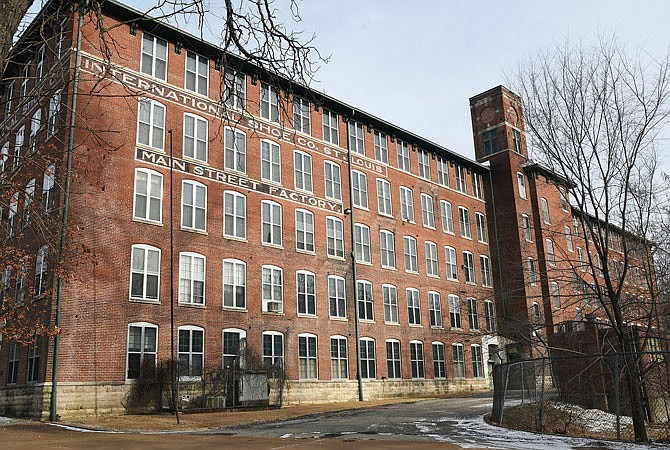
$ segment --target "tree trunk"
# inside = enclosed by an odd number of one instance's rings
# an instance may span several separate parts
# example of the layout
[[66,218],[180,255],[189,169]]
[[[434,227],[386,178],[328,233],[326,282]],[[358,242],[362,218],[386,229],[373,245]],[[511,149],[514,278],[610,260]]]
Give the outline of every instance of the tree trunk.
[[25,14],[34,1],[32,0],[4,0],[0,2],[0,60],[2,63],[2,74],[7,66],[7,57],[13,42],[13,38]]
[[646,416],[643,402],[642,387],[640,369],[636,360],[637,354],[632,353],[633,348],[631,338],[627,338],[626,343],[624,348],[626,353],[624,358],[628,374],[628,384],[631,406],[631,414],[632,416],[635,440],[639,442],[645,442],[649,441],[647,433],[645,419]]

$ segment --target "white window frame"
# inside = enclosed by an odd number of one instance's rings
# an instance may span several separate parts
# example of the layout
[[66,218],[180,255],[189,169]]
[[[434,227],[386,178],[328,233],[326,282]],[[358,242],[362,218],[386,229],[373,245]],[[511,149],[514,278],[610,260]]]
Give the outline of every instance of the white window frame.
[[441,297],[439,293],[435,291],[429,291],[428,294],[429,321],[429,325],[434,328],[443,328],[442,314],[441,309]]
[[449,294],[448,297],[450,323],[451,329],[462,329],[461,314],[460,303],[460,299],[457,295],[453,294]]
[[[131,246],[130,280],[129,285],[129,298],[133,300],[156,302],[160,302],[160,283],[161,261],[161,249],[153,246],[142,244],[135,244]],[[133,295],[133,279],[136,274],[142,277],[142,291],[141,295]],[[155,297],[148,295],[147,291],[150,277],[155,277],[156,281],[156,292]],[[157,266],[155,270],[151,270],[149,266],[149,253],[157,253]],[[142,253],[141,267],[136,266],[135,261],[135,255],[136,251]]]
[[387,135],[377,130],[374,130],[374,152],[376,160],[385,164],[388,164],[388,148]]
[[314,214],[308,210],[302,209],[296,209],[295,212],[296,246],[296,251],[302,252],[315,253],[314,223]]
[[492,275],[491,271],[490,258],[485,255],[479,255],[482,281],[482,286],[487,287],[492,287]]
[[208,160],[208,121],[202,117],[189,113],[184,113],[183,144],[183,157],[202,162],[206,164]]
[[[205,332],[204,328],[196,326],[180,326],[178,329],[178,344],[177,348],[179,365],[179,378],[183,381],[193,381],[200,380],[204,373],[204,358],[205,336]],[[183,347],[181,342],[182,332],[188,332],[188,351],[181,351]],[[194,348],[194,333],[201,333],[201,349]],[[193,373],[194,367],[193,368],[194,358],[200,356],[200,373]],[[183,374],[183,370],[182,355],[186,355],[188,362],[186,368],[188,372],[187,374]]]
[[42,44],[38,50],[37,54],[36,63],[35,76],[36,80],[36,84],[39,83],[44,76],[44,68],[46,57],[46,44]]
[[[318,380],[318,340],[316,335],[309,333],[300,333],[298,336],[298,380]],[[302,352],[303,340],[305,352]]]
[[362,337],[359,345],[360,353],[360,357],[361,379],[376,379],[376,348],[375,339],[368,337]]
[[228,238],[246,240],[246,219],[247,207],[246,196],[236,191],[229,190],[225,190],[223,194],[224,199],[223,218],[223,235]]
[[15,141],[13,157],[13,166],[15,169],[21,166],[23,154],[25,139],[25,125],[22,125],[17,132],[15,136]]
[[462,379],[466,377],[465,363],[464,356],[464,349],[463,344],[459,343],[452,343],[452,356],[454,375],[454,379]]
[[490,300],[484,300],[485,324],[485,328],[487,332],[492,332],[496,330],[496,320],[495,315],[494,302]]
[[472,253],[468,251],[463,251],[463,263],[464,277],[466,284],[476,284],[474,257]]
[[480,329],[479,322],[479,314],[477,302],[476,298],[468,297],[466,301],[468,308],[468,321],[469,329],[474,331]]
[[409,222],[414,223],[415,218],[414,214],[413,193],[411,189],[404,186],[400,186],[400,194],[401,216],[401,220]]
[[263,312],[283,313],[283,269],[277,266],[271,265],[263,265],[261,268],[262,305]]
[[435,223],[433,201],[433,197],[425,193],[421,193],[420,195],[422,215],[422,222],[423,226],[428,228],[435,229]]
[[[140,72],[155,78],[165,81],[167,77],[168,67],[168,42],[165,40],[144,32],[142,38],[142,47],[141,51]],[[151,49],[147,49],[146,46],[149,41],[151,42]],[[150,67],[145,67],[148,63],[146,57],[150,58]],[[159,63],[159,62],[163,63],[161,68]]]
[[224,166],[226,169],[241,173],[246,173],[246,134],[240,130],[230,127],[225,127],[224,142]]
[[412,379],[425,379],[425,356],[424,351],[423,342],[416,340],[411,340],[409,344],[410,346],[410,355],[411,375]]
[[534,260],[531,256],[527,258],[527,262],[529,277],[529,283],[533,286],[537,284],[537,273]]
[[185,65],[184,88],[190,91],[204,96],[208,96],[209,74],[209,60],[203,56],[189,50],[186,53]]
[[403,250],[405,265],[405,271],[411,273],[418,273],[418,263],[416,239],[411,236],[403,236]]
[[542,213],[543,221],[546,224],[551,224],[548,203],[546,198],[541,198],[541,209]]
[[411,326],[421,326],[421,311],[419,293],[418,289],[412,288],[406,288],[407,311],[408,313],[408,324]]
[[[206,257],[202,254],[191,252],[180,252],[179,257],[179,299],[178,303],[181,305],[196,306],[204,306],[206,303]],[[195,295],[195,283],[202,283],[202,299],[197,299]],[[202,272],[197,272],[194,263],[197,260],[201,260]],[[183,267],[185,258],[189,258],[189,265],[190,269],[186,274],[186,269]],[[188,283],[187,287],[184,283]]]
[[471,344],[472,365],[473,373],[473,378],[484,378],[485,376],[483,368],[483,361],[482,350],[481,345],[477,344]]
[[554,309],[561,309],[560,290],[558,283],[559,282],[553,281],[550,284],[551,290],[550,288],[550,293]]
[[418,157],[418,171],[419,177],[429,180],[431,179],[430,158],[429,152],[420,148],[417,153]]
[[[282,246],[282,205],[276,202],[268,200],[261,200],[261,227],[262,243],[265,245],[280,247]],[[278,229],[278,240],[275,236]],[[266,237],[266,231],[269,233]]]
[[47,139],[57,133],[59,128],[59,123],[61,104],[61,91],[59,88],[50,98],[49,103],[47,129]]
[[[238,360],[238,368],[244,368],[244,354],[246,346],[247,334],[245,330],[236,328],[227,328],[222,330],[222,353],[221,351],[222,359],[222,368],[235,368],[234,366],[226,365],[226,359],[232,358],[233,361]],[[237,335],[238,347],[234,349],[234,353],[230,352],[226,353],[226,346],[226,341],[225,334],[233,335]]]
[[323,108],[322,118],[323,130],[323,140],[334,145],[339,146],[339,134],[338,115],[334,112]]
[[362,124],[358,122],[349,120],[348,124],[349,142],[351,151],[365,156],[364,136],[364,132]]
[[326,217],[327,247],[327,256],[340,259],[344,259],[344,254],[343,221],[337,217],[330,216]]
[[338,379],[348,379],[348,348],[347,337],[339,335],[330,336],[330,352],[331,374],[331,379],[337,380]]
[[488,234],[486,218],[483,214],[479,212],[475,212],[476,224],[477,234],[477,238],[478,242],[484,243],[488,243]]
[[435,379],[446,379],[446,372],[445,349],[445,345],[441,342],[432,342],[433,368],[433,375]]
[[310,135],[311,133],[311,123],[310,112],[311,106],[309,101],[301,97],[294,96],[293,101],[293,126],[296,131]]
[[260,116],[265,119],[274,122],[279,122],[279,95],[275,87],[265,83],[261,83],[260,113]]
[[444,246],[445,256],[446,274],[447,280],[458,281],[458,268],[456,256],[456,249],[450,246]]
[[[246,263],[238,259],[230,258],[222,260],[222,305],[224,309],[233,309],[246,310],[247,306],[246,295],[247,291],[246,284],[247,276]],[[240,289],[242,292],[240,305],[239,297]],[[230,294],[227,293],[227,286],[230,286]]]
[[228,69],[224,75],[224,93],[225,97],[224,102],[227,107],[238,110],[245,110],[246,106],[246,75],[241,72]]
[[438,257],[437,244],[431,241],[425,241],[425,250],[426,268],[427,276],[439,277],[439,270]]
[[546,258],[549,265],[553,267],[556,266],[556,261],[554,249],[553,242],[550,238],[545,240],[546,244]]
[[409,154],[409,148],[408,143],[400,140],[396,140],[396,146],[398,162],[398,168],[405,172],[411,172],[411,162]]
[[382,287],[383,298],[384,320],[385,323],[394,324],[399,324],[398,306],[397,295],[397,290],[396,286],[389,284],[383,284]]
[[331,199],[342,201],[341,175],[341,169],[339,165],[332,161],[324,161],[325,197]]
[[28,155],[32,155],[37,151],[39,143],[38,139],[38,135],[40,131],[41,127],[42,119],[41,120],[42,112],[41,108],[38,108],[33,114],[30,121],[30,131],[28,149]]
[[[137,140],[136,141],[138,145],[142,145],[159,150],[163,151],[165,143],[165,129],[166,107],[161,103],[151,99],[143,98],[138,98]],[[147,142],[142,143],[140,129],[147,129]],[[148,121],[142,120],[142,111],[148,112]]]
[[396,339],[387,339],[385,342],[386,346],[387,374],[388,379],[402,379],[402,367],[401,358],[402,358],[400,341]]
[[[182,230],[189,230],[193,231],[206,232],[207,228],[207,186],[194,180],[182,180],[181,224]],[[185,194],[185,186],[190,185],[192,194],[190,200]],[[198,200],[198,192],[204,192],[204,202],[199,204]],[[202,214],[203,223],[201,227],[197,227],[197,217]],[[190,219],[190,225],[187,223]]]
[[313,192],[312,163],[312,156],[300,150],[294,150],[294,185],[296,189],[312,193]]
[[368,203],[367,176],[365,173],[355,170],[351,170],[351,180],[353,196],[353,205],[358,208],[368,210]]
[[317,312],[316,283],[316,278],[314,273],[304,270],[298,270],[296,273],[296,293],[297,307],[296,311],[299,316],[316,316]]
[[573,252],[574,250],[573,240],[572,238],[571,227],[565,225],[564,230],[565,228],[566,242],[566,246],[568,251]]
[[469,213],[468,209],[462,206],[459,206],[458,209],[459,220],[460,234],[462,238],[468,239],[472,239],[471,230],[471,225]]
[[367,225],[356,223],[354,226],[354,249],[356,262],[371,264],[370,232],[370,230]]
[[440,203],[441,207],[441,211],[442,227],[444,233],[450,234],[454,235],[453,211],[451,203],[445,200],[441,200]]
[[462,193],[467,194],[466,169],[463,165],[456,165],[456,171],[455,169],[456,179],[456,190]]
[[374,321],[374,302],[372,284],[370,281],[364,280],[357,280],[356,285],[356,310],[358,315],[358,319],[362,321]]
[[449,162],[445,159],[441,157],[437,157],[437,165],[438,183],[443,186],[448,187],[450,186],[449,179]]
[[329,275],[327,279],[328,284],[329,316],[331,318],[346,319],[346,280],[342,277],[333,275]]
[[[284,367],[284,336],[282,333],[274,331],[263,331],[262,337],[263,364],[265,368],[273,367],[282,368]],[[270,342],[269,348],[266,344],[268,343],[265,337],[268,337]],[[277,347],[277,340],[279,344]]]
[[261,179],[265,181],[281,184],[281,149],[280,145],[272,141],[265,139],[261,139]]
[[472,180],[472,182],[473,196],[478,199],[483,200],[482,178],[481,174],[478,174],[473,171],[471,176]]
[[521,219],[523,232],[524,236],[524,240],[527,242],[532,242],[532,234],[530,220],[529,216],[525,214],[522,214]]
[[377,189],[377,193],[378,213],[387,216],[392,217],[392,208],[391,187],[389,182],[385,179],[377,178],[376,181]]
[[527,192],[526,187],[525,176],[522,172],[517,172],[517,182],[519,194],[519,197],[523,199],[527,199]]
[[[128,324],[128,328],[126,346],[126,363],[125,380],[137,379],[141,374],[141,370],[144,364],[145,357],[148,355],[153,355],[154,367],[156,366],[158,351],[158,326],[154,324],[146,322],[133,322]],[[131,328],[141,328],[139,343],[141,348],[131,353],[130,346],[130,332]],[[139,354],[140,359],[139,364],[139,372],[137,376],[132,378],[129,377],[130,363],[130,354]],[[146,329],[151,329],[155,330],[153,345],[153,352],[150,348],[146,350],[145,346],[148,342],[146,338]]]
[[381,266],[382,268],[395,269],[396,267],[395,242],[394,233],[390,231],[381,229],[379,232],[380,240]]
[[[136,168],[135,173],[133,215],[134,219],[156,223],[162,223],[163,184],[163,175],[156,171],[144,168]],[[145,198],[145,215],[138,214],[139,207],[138,202],[140,198]],[[43,184],[43,199],[45,194],[47,172],[45,172]],[[141,174],[146,176],[145,183],[140,182],[138,175]],[[158,217],[152,219],[152,215],[155,216],[152,212],[157,207]],[[49,183],[52,190],[54,183],[53,174]],[[144,193],[139,189],[144,184]],[[158,185],[158,192],[153,188]],[[45,211],[43,201],[43,211]],[[155,180],[155,184],[151,182]]]

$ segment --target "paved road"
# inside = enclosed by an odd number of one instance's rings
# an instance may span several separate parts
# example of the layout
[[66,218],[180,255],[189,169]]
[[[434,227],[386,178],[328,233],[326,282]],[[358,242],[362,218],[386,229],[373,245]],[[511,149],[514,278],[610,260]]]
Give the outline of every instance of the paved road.
[[651,446],[597,441],[588,439],[547,436],[504,429],[487,424],[482,416],[491,410],[491,396],[472,397],[432,400],[331,413],[277,423],[242,426],[222,429],[238,436],[289,438],[346,438],[360,440],[427,442],[452,443],[464,448],[473,448],[535,450],[540,449],[563,450],[581,449],[620,450],[638,450],[654,448],[670,448],[666,446]]

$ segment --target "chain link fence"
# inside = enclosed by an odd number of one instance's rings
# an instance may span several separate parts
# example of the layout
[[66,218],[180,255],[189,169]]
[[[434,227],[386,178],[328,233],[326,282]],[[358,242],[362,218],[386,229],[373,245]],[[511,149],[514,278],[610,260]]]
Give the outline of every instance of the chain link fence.
[[608,439],[635,440],[631,413],[631,397],[629,389],[629,372],[625,360],[634,360],[639,369],[646,428],[648,436],[653,441],[670,442],[670,373],[669,368],[670,352],[638,352],[633,354],[614,353],[610,354],[581,356],[560,356],[500,364],[494,367],[494,399],[492,420],[500,425],[544,433],[572,435]]

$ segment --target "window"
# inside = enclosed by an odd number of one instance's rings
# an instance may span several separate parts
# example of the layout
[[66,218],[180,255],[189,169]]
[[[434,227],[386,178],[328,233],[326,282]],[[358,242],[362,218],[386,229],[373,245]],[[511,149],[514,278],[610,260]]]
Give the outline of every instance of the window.
[[263,364],[265,368],[273,367],[281,370],[284,366],[284,336],[280,332],[268,331],[262,333],[263,360]]
[[422,220],[423,226],[430,228],[435,228],[434,218],[433,199],[430,195],[421,193],[420,198],[421,196]]
[[466,168],[460,165],[456,165],[456,187],[458,191],[463,193],[467,193],[466,178]]
[[480,259],[481,274],[482,282],[483,287],[492,287],[491,269],[489,257],[484,255],[480,255],[479,259]]
[[144,33],[143,35],[141,55],[141,72],[148,75],[162,80],[166,80],[167,57],[167,41]]
[[244,110],[246,106],[246,76],[242,73],[228,69],[225,73],[224,79],[225,105],[233,109]]
[[368,207],[367,180],[367,176],[363,173],[355,170],[351,172],[351,178],[353,197],[353,205],[356,207],[367,209]]
[[370,233],[369,228],[365,225],[359,224],[355,224],[354,229],[354,242],[355,258],[357,262],[371,263],[370,246]]
[[477,198],[483,201],[482,179],[481,175],[473,172],[472,175],[472,179],[473,195]]
[[22,223],[23,226],[27,226],[30,222],[32,217],[33,207],[32,205],[33,203],[35,192],[35,180],[33,177],[26,185],[24,192],[23,212]]
[[400,342],[396,340],[387,340],[386,343],[387,375],[389,379],[398,379],[402,378],[401,367],[401,363]]
[[198,305],[204,305],[205,301],[205,256],[196,253],[182,252],[180,256],[179,298],[179,303],[183,304]]
[[480,345],[474,344],[476,345],[471,345],[472,360],[473,376],[475,378],[484,378],[483,364],[482,351]]
[[227,369],[244,367],[244,352],[246,345],[246,332],[240,329],[231,328],[223,330],[222,339],[222,368]]
[[574,250],[571,232],[571,228],[569,226],[565,226],[566,243],[568,251],[572,252]]
[[373,307],[372,285],[370,282],[361,280],[362,281],[357,281],[357,285],[356,289],[357,293],[358,318],[361,320],[374,320]]
[[30,81],[30,65],[28,62],[23,68],[21,76],[22,80],[20,87],[19,105],[24,105],[27,101],[28,85]]
[[185,326],[187,327],[179,327],[178,332],[178,361],[179,375],[182,377],[202,377],[203,373],[204,345],[204,329],[197,327]]
[[419,341],[410,341],[410,354],[411,372],[412,378],[425,378],[424,357],[423,347],[423,343]]
[[406,172],[410,172],[411,170],[410,160],[409,153],[409,148],[407,143],[403,141],[397,140],[396,144],[397,152],[398,164],[398,168]]
[[341,187],[341,179],[340,166],[334,162],[328,161],[324,161],[325,183],[325,197],[337,200],[342,200]]
[[23,156],[23,150],[25,129],[25,125],[21,126],[16,134],[15,139],[13,168],[17,168],[21,165]]
[[29,141],[29,147],[28,154],[31,155],[35,153],[39,144],[37,136],[41,126],[41,109],[37,109],[34,113],[31,119],[31,123]]
[[386,284],[382,286],[383,295],[384,313],[384,319],[385,323],[392,323],[396,324],[399,323],[398,313],[397,296],[397,290],[395,286]]
[[309,252],[314,252],[314,214],[308,211],[300,209],[295,209],[296,227],[296,249]]
[[277,203],[265,200],[261,202],[262,216],[262,243],[278,246],[282,245],[282,217],[281,205]]
[[460,232],[462,237],[469,239],[471,239],[471,229],[470,222],[469,211],[466,207],[459,206],[458,210],[459,214],[459,218]]
[[34,342],[28,345],[27,358],[27,369],[26,382],[30,383],[38,381],[39,377],[40,359],[40,336],[36,335],[34,338]]
[[460,298],[455,295],[451,294],[448,296],[449,308],[450,322],[451,328],[455,328],[460,329],[461,327]]
[[[206,120],[198,116],[186,113],[184,114],[183,151],[183,157],[188,158],[195,159],[206,163],[208,156],[208,124]],[[225,135],[228,139],[228,128]],[[226,146],[226,154],[228,150]]]
[[5,142],[2,147],[0,151],[0,174],[4,174],[5,170],[9,167],[7,162],[9,158],[9,142]]
[[127,357],[127,366],[126,379],[135,379],[141,377],[145,371],[149,371],[153,373],[156,364],[157,346],[157,326],[147,323],[140,322],[138,323],[130,323],[128,330]]
[[400,190],[401,219],[401,220],[410,222],[414,222],[414,214],[413,195],[412,190],[401,185]]
[[521,133],[517,130],[512,129],[514,151],[520,154],[522,154],[521,140]]
[[438,261],[437,250],[437,245],[434,243],[426,240],[425,244],[426,266],[427,275],[439,277]]
[[454,378],[465,378],[465,371],[464,356],[463,345],[459,343],[454,343],[456,344],[452,344],[453,362],[454,372]]
[[520,198],[525,199],[527,198],[527,193],[526,188],[525,177],[523,173],[517,172],[517,177],[518,189]]
[[59,119],[61,104],[61,90],[57,90],[52,96],[49,101],[47,135],[51,136],[57,133],[59,128]]
[[48,288],[48,254],[49,250],[47,245],[43,245],[38,250],[35,265],[35,278],[33,287],[34,293],[34,297],[40,297],[46,293]]
[[328,287],[329,309],[329,313],[330,317],[339,318],[346,318],[346,302],[345,298],[346,294],[345,287],[345,282],[344,278],[336,276],[328,276]]
[[137,143],[151,147],[160,150],[164,149],[165,108],[165,106],[151,99],[140,98],[138,102],[139,106],[138,118]]
[[274,122],[279,122],[279,111],[277,90],[273,87],[262,82],[261,89],[261,117]]
[[348,123],[349,143],[351,151],[360,154],[365,155],[364,140],[364,133],[362,124],[354,121],[349,121]]
[[453,218],[452,209],[451,203],[442,199],[440,202],[441,206],[441,210],[442,226],[444,232],[446,233],[453,234],[454,232]]
[[333,257],[344,258],[343,224],[341,219],[333,217],[326,217],[327,243],[327,255]]
[[396,268],[395,255],[394,233],[386,230],[380,230],[380,238],[381,260],[381,266],[384,268]]
[[545,224],[550,224],[550,218],[548,204],[547,200],[545,198],[541,198],[541,205],[543,220]]
[[16,342],[11,342],[9,347],[8,366],[7,384],[13,384],[17,383],[18,379],[18,368],[19,364],[18,345]]
[[561,208],[563,211],[568,212],[568,194],[564,186],[559,186],[559,192],[560,196]]
[[160,249],[151,246],[138,244],[131,247],[131,267],[130,298],[141,300],[156,301],[159,299],[160,273],[160,263],[161,253]]
[[322,116],[323,128],[323,137],[324,141],[331,143],[335,145],[339,145],[338,117],[337,114],[324,108]]
[[444,344],[439,342],[432,343],[433,360],[434,378],[446,378],[445,359]]
[[38,51],[36,62],[36,69],[35,73],[36,83],[37,83],[44,77],[45,53],[46,48],[44,43]]
[[307,379],[318,379],[317,354],[317,336],[310,334],[298,334],[299,358],[298,376],[300,380]]
[[384,215],[392,216],[392,207],[391,198],[390,183],[387,181],[379,178],[376,180],[377,188],[378,212]]
[[283,273],[281,268],[274,266],[262,266],[262,293],[263,311],[279,313],[283,312]]
[[330,341],[331,369],[331,379],[347,379],[348,377],[347,343],[346,337],[342,336],[331,336]]
[[24,257],[19,260],[19,266],[17,272],[15,284],[15,298],[16,302],[19,306],[23,305],[25,301],[26,289],[26,281],[27,261],[27,257]]
[[440,294],[431,290],[428,294],[429,314],[429,321],[431,327],[436,327],[441,328],[442,326],[441,303]]
[[483,139],[485,155],[490,155],[499,151],[497,129],[494,129],[483,132]]
[[192,230],[206,232],[206,215],[207,193],[207,187],[200,183],[193,181],[182,181],[182,228]]
[[6,90],[5,99],[5,115],[7,115],[11,113],[13,107],[13,103],[14,91],[15,81],[11,81],[7,86]]
[[553,241],[547,238],[546,243],[547,259],[548,263],[552,266],[556,265],[555,257],[553,245]]
[[477,236],[479,242],[488,243],[488,236],[486,220],[485,216],[479,212],[475,213],[476,218]]
[[532,242],[532,237],[530,221],[529,216],[523,213],[522,218],[522,227],[525,241],[530,242]]
[[418,149],[418,164],[419,176],[425,179],[429,180],[431,179],[430,166],[430,157],[427,151],[422,149]]
[[578,264],[581,271],[584,272],[586,269],[583,252],[582,248],[578,247],[577,246],[577,250]]
[[10,202],[8,210],[7,223],[7,237],[8,239],[13,237],[15,232],[16,226],[16,218],[18,210],[19,194],[20,193],[16,192],[12,196]]
[[449,187],[449,174],[448,163],[446,159],[439,157],[437,158],[437,162],[438,184]]
[[457,280],[458,278],[457,264],[456,257],[456,253],[454,248],[445,245],[445,255],[446,271],[447,279],[452,280]]
[[376,378],[376,368],[375,347],[375,343],[374,339],[368,338],[360,338],[360,357],[361,377],[364,379],[372,379]]
[[296,150],[294,153],[294,166],[295,188],[298,189],[311,192],[313,191],[312,176],[312,161],[311,156],[306,153]]
[[388,164],[388,150],[387,137],[385,134],[375,130],[374,133],[374,145],[375,159],[380,162]]
[[67,24],[67,18],[63,18],[60,24],[58,36],[56,41],[54,50],[55,60],[56,61],[60,60],[63,54],[63,50],[65,43],[65,35]]
[[533,302],[532,307],[532,311],[533,323],[536,328],[540,328],[542,325],[542,320],[541,315],[540,306],[537,302]]
[[223,308],[233,308],[246,309],[246,264],[242,261],[234,259],[223,259]]
[[475,284],[475,277],[474,258],[471,252],[463,252],[463,258],[464,262],[463,267],[465,278],[466,283]]
[[281,159],[280,146],[272,141],[265,140],[261,140],[261,177],[263,180],[277,183],[281,183]]
[[244,195],[234,191],[224,191],[224,236],[241,239],[246,239],[246,198]]
[[469,326],[470,330],[479,330],[479,320],[478,309],[476,299],[472,298],[466,299],[468,307],[468,318]]
[[537,276],[534,259],[530,256],[527,261],[528,266],[529,280],[529,281],[531,285],[535,285],[537,282]]
[[553,301],[554,307],[556,309],[560,309],[561,307],[560,295],[559,286],[557,282],[551,282],[551,297]]
[[316,315],[316,301],[315,280],[315,276],[313,273],[304,271],[299,271],[296,273],[297,293],[297,308],[298,314],[307,315]]
[[229,127],[225,127],[224,152],[224,164],[225,168],[239,172],[246,173],[246,134],[240,131]]
[[411,325],[421,325],[420,302],[419,295],[419,291],[415,289],[410,288],[406,290],[407,303],[408,311],[408,323]]
[[485,321],[486,331],[491,332],[496,330],[496,323],[495,318],[494,305],[493,301],[487,300],[484,303]]
[[209,63],[208,59],[191,51],[187,51],[185,70],[185,89],[195,92],[204,96],[208,96],[208,75]]
[[300,97],[294,97],[293,102],[293,125],[295,130],[307,134],[311,134],[310,117],[310,102]]
[[417,254],[416,239],[412,237],[408,236],[403,237],[404,252],[405,270],[408,272],[418,272]]

